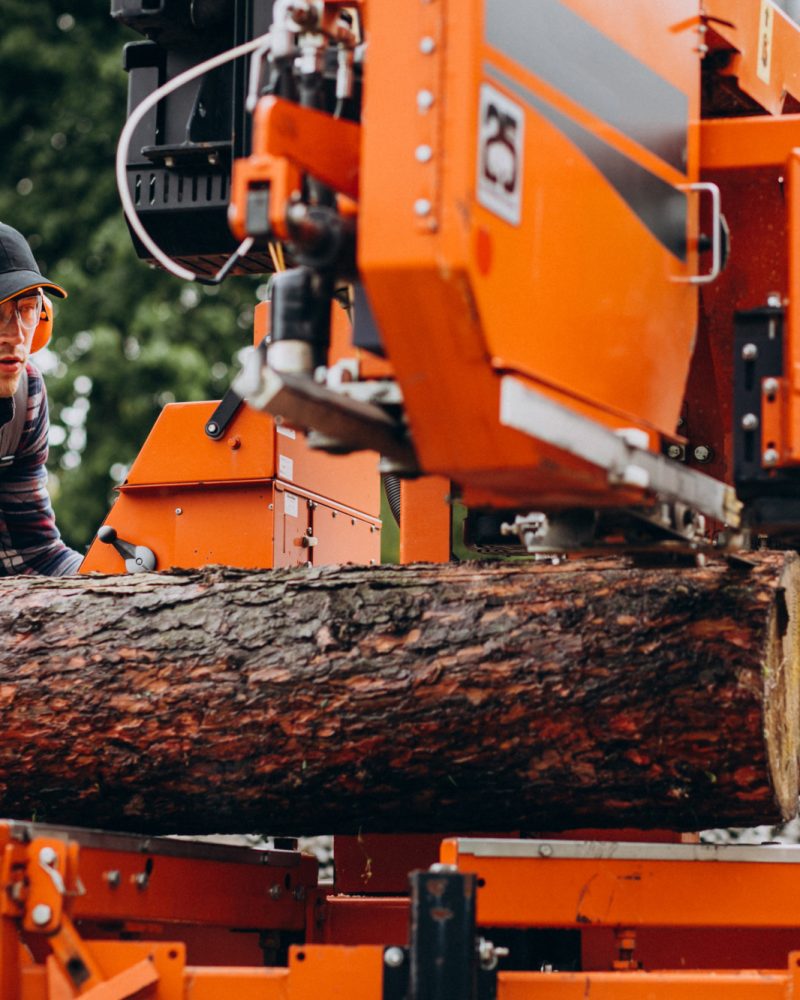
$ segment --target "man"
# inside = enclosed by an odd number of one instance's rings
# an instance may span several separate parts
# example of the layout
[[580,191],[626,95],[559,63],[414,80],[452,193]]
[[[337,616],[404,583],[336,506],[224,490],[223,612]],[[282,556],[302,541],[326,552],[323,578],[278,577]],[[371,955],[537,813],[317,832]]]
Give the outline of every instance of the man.
[[28,360],[32,348],[36,350],[47,342],[53,318],[44,292],[63,298],[67,295],[61,287],[43,277],[25,240],[18,231],[0,222],[0,576],[23,574],[67,575],[77,572],[82,557],[64,544],[58,531],[46,486],[49,424],[45,389],[41,374]]

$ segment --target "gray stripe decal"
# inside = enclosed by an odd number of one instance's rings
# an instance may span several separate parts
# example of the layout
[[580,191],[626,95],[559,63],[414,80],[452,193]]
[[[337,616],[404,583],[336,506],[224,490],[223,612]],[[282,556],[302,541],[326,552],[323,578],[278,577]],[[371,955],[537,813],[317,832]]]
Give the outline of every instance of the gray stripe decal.
[[686,169],[685,153],[688,124],[688,98],[684,93],[646,66],[557,0],[485,0],[485,41],[592,113],[684,173]]
[[687,252],[687,198],[685,194],[627,157],[495,67],[485,63],[485,73],[516,94],[570,139],[593,163],[649,230],[670,253],[685,263]]

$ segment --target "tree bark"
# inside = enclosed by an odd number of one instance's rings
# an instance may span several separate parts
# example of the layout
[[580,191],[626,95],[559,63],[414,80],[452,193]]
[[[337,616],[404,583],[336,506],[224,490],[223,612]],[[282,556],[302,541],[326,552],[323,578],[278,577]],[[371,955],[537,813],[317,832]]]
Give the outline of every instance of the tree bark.
[[217,832],[494,831],[634,826],[688,830],[779,821],[795,814],[798,792],[800,559],[763,555],[750,573],[716,565],[702,569],[640,569],[610,561],[541,567],[524,564],[473,564],[246,572],[224,568],[121,577],[17,578],[0,581],[0,624],[6,637],[0,657],[0,815],[146,832]]

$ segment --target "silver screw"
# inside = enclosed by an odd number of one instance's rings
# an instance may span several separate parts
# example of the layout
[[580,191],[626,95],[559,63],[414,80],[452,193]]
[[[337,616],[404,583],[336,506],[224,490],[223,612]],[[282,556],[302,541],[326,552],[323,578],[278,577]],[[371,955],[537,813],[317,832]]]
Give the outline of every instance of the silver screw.
[[207,432],[212,435],[216,434],[219,429],[218,423],[212,421],[208,423],[207,428]]
[[773,398],[777,395],[779,387],[779,383],[777,379],[771,377],[764,380],[763,385],[763,391],[767,397]]
[[429,36],[425,36],[420,39],[419,46],[420,52],[425,55],[430,55],[436,50],[436,43],[433,37]]
[[754,431],[759,425],[759,421],[757,415],[753,413],[746,413],[741,420],[741,427],[746,431]]
[[778,463],[779,456],[778,451],[773,448],[766,449],[763,454],[763,464],[766,466],[773,466]]
[[766,303],[768,307],[775,308],[780,308],[782,304],[782,299],[780,293],[772,292],[767,295]]
[[758,348],[756,344],[752,343],[743,344],[741,355],[743,360],[748,361],[755,360],[758,356]]
[[432,209],[432,205],[429,199],[421,198],[415,201],[414,206],[414,211],[417,216],[423,217],[429,215]]
[[280,898],[282,894],[282,890],[281,886],[277,884],[273,884],[269,890],[269,895],[271,899],[276,900]]
[[418,162],[423,163],[429,163],[433,157],[433,149],[428,145],[423,144],[417,147],[415,151],[415,157]]
[[183,511],[182,507],[177,507],[175,510],[175,514],[178,516],[182,515]]
[[431,90],[424,89],[417,92],[417,107],[419,112],[423,113],[428,111],[433,105],[435,101],[435,96]]
[[711,449],[705,445],[699,445],[693,449],[693,456],[696,461],[700,463],[708,462],[711,458]]
[[668,457],[672,459],[676,459],[680,458],[682,454],[682,450],[681,446],[674,444],[668,445],[667,453]]
[[548,857],[552,856],[553,852],[553,848],[549,843],[545,843],[540,845],[538,852],[540,856],[544,857]]
[[103,876],[107,883],[110,889],[118,888],[121,883],[121,874],[120,870],[110,870],[105,872]]
[[399,947],[394,946],[387,948],[384,954],[384,963],[391,968],[397,968],[403,965],[405,958],[404,951]]
[[51,907],[43,902],[33,907],[31,914],[32,922],[38,927],[44,927],[51,921],[53,914]]

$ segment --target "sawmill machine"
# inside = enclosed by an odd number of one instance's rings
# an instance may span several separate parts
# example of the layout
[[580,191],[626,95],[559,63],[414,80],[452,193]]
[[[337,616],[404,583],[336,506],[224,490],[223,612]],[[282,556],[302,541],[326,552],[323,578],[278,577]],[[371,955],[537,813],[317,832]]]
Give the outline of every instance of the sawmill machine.
[[[122,200],[138,252],[183,280],[216,283],[234,274],[269,274],[270,300],[257,305],[253,348],[223,401],[166,406],[85,560],[83,571],[123,572],[220,562],[247,568],[377,560],[380,476],[399,494],[401,560],[450,560],[454,504],[460,505],[466,551],[549,559],[610,550],[677,563],[726,558],[740,574],[754,546],[798,547],[800,523],[800,28],[788,3],[750,0],[112,0],[112,14],[143,37],[124,49],[131,99],[116,162]],[[0,826],[5,894],[0,902],[0,996],[13,1000],[55,997],[274,1000],[566,1000],[577,997],[683,1000],[792,998],[800,987],[800,847],[700,844],[694,836],[640,831],[393,836],[337,837],[334,884],[319,884],[314,864],[288,842],[260,851],[6,822]]]

